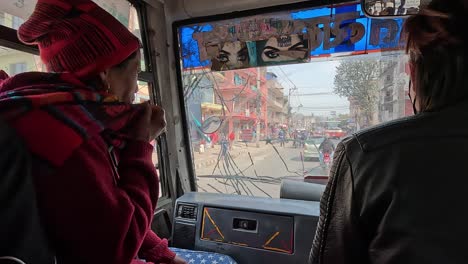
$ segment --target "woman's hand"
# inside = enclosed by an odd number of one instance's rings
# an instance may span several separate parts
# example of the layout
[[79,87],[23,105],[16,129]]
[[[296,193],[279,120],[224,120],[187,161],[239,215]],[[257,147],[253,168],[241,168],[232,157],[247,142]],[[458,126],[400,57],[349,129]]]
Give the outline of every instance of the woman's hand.
[[167,123],[166,121],[165,112],[161,107],[157,106],[151,106],[152,113],[151,117],[150,134],[150,141],[154,139],[159,136],[165,131]]
[[166,126],[165,111],[161,107],[152,105],[146,103],[141,105],[142,108],[137,115],[134,120],[130,123],[128,127],[128,131],[129,135],[135,139],[149,142],[153,140],[158,136],[165,130]]
[[172,262],[171,264],[188,264],[188,262],[180,257],[178,256],[176,256]]

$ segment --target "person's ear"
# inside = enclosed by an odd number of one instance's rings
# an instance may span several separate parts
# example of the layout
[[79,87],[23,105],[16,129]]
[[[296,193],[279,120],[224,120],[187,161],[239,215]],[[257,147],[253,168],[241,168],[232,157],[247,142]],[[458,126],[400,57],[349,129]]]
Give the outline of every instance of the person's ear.
[[415,84],[414,86],[416,79],[416,72],[414,64],[411,62],[409,62],[410,74],[411,81],[412,85],[411,85],[410,89],[413,90],[414,94],[416,92],[415,89]]
[[99,73],[99,77],[101,81],[102,85],[103,88],[108,91],[110,90],[109,72],[109,71],[110,70],[106,70],[104,71]]
[[415,77],[415,67],[413,62],[409,62],[410,76],[413,80]]

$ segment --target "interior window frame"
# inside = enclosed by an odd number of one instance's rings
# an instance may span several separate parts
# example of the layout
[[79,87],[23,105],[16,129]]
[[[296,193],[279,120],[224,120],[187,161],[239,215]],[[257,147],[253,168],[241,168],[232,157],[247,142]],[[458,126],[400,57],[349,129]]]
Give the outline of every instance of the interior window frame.
[[[151,62],[156,61],[152,57],[150,37],[143,32],[148,32],[148,24],[146,8],[147,4],[142,1],[128,0],[129,3],[136,9],[141,35],[141,39],[143,47],[143,54],[145,66],[145,71],[140,72],[138,80],[148,82],[148,87],[151,103],[155,105],[161,105],[162,98],[159,89],[159,83],[157,77],[156,65]],[[169,166],[168,143],[166,134],[162,134],[157,141],[158,162],[159,172],[159,179],[161,186],[161,196],[158,202],[158,209],[168,202],[172,202],[172,197],[174,197],[174,192],[171,187],[170,180],[170,176],[171,174]]]

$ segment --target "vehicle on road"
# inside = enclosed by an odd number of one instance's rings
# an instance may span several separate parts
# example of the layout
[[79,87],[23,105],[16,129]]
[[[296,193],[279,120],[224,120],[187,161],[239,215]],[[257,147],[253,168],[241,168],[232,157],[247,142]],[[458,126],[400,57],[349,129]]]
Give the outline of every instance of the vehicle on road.
[[324,137],[310,137],[309,139],[305,140],[303,151],[304,160],[307,161],[319,161],[319,157],[320,153],[319,152],[319,148],[320,144],[324,141]]
[[340,128],[332,128],[325,130],[325,136],[326,134],[329,138],[338,139],[342,138],[346,136],[346,132]]

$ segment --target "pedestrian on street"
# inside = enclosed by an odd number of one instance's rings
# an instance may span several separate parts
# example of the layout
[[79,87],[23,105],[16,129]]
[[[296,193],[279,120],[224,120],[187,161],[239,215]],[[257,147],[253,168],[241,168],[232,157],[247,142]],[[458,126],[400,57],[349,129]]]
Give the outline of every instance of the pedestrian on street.
[[266,142],[265,140],[266,144],[265,145],[271,144],[272,145],[273,145],[271,135],[267,135],[266,138]]
[[215,148],[213,147],[218,143],[219,137],[218,132],[214,132],[216,133],[212,133],[210,136],[211,142],[211,148]]
[[286,134],[284,130],[282,128],[279,132],[278,137],[279,135],[280,147],[284,147],[285,145],[285,136]]
[[229,137],[229,148],[231,151],[235,140],[235,135],[234,131],[231,131],[229,134],[228,139]]
[[292,133],[293,145],[294,148],[297,148],[297,132],[295,129]]
[[228,140],[227,139],[225,135],[223,135],[223,136],[220,143],[221,145],[221,158],[226,158],[229,151],[230,146],[228,145],[230,145]]
[[406,11],[405,4],[406,6],[406,0],[401,0],[400,6],[398,8],[397,15],[404,15]]

